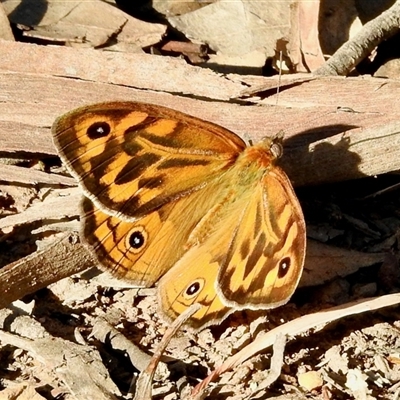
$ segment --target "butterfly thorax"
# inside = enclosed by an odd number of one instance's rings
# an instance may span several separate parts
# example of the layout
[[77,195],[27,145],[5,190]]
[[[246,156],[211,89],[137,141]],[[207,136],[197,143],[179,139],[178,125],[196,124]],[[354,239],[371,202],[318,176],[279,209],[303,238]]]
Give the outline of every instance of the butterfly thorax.
[[270,138],[266,138],[258,144],[251,146],[247,147],[238,157],[235,164],[235,168],[243,169],[247,171],[260,171],[262,175],[266,170],[267,170],[274,166],[276,159],[280,156],[282,152],[281,148],[281,144]]

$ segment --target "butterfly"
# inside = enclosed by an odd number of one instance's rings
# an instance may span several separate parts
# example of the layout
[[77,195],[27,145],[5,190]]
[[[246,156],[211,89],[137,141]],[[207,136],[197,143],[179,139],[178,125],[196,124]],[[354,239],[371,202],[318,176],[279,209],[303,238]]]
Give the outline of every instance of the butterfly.
[[58,118],[52,128],[54,143],[62,160],[81,187],[84,195],[82,203],[82,238],[102,267],[119,277],[141,287],[157,286],[159,313],[169,324],[195,302],[202,306],[185,324],[189,329],[198,330],[220,322],[237,309],[269,309],[285,304],[294,292],[302,272],[305,254],[305,223],[301,208],[287,175],[276,164],[282,153],[282,137],[266,138],[256,145],[249,146],[233,132],[217,125],[162,106],[129,101],[123,102],[108,102],[81,107]]

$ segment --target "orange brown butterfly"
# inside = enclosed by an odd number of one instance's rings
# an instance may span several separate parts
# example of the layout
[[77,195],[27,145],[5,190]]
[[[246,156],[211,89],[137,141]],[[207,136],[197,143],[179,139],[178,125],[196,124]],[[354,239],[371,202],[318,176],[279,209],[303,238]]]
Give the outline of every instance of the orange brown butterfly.
[[266,138],[256,145],[249,146],[233,132],[214,124],[162,106],[133,102],[108,102],[79,108],[59,117],[55,122],[52,130],[55,144],[61,158],[83,190],[82,213],[82,236],[102,267],[119,277],[141,287],[157,286],[160,315],[169,323],[196,302],[202,306],[186,323],[187,327],[197,330],[220,322],[236,309],[269,309],[285,304],[294,292],[303,270],[306,237],[304,219],[300,206],[288,177],[276,163],[282,152],[281,138]]

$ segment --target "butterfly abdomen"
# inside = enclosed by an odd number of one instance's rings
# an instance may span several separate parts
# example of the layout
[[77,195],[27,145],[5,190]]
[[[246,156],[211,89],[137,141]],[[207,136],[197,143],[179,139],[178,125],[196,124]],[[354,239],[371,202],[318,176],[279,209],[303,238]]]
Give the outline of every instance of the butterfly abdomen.
[[[215,229],[219,222],[227,213],[228,204],[230,204],[234,202],[236,195],[235,190],[229,190],[224,193],[223,191],[220,193],[219,200],[214,206],[210,208],[206,214],[201,218],[193,229],[191,233],[185,246],[185,249],[188,249],[203,242]],[[212,193],[211,189],[209,193]]]

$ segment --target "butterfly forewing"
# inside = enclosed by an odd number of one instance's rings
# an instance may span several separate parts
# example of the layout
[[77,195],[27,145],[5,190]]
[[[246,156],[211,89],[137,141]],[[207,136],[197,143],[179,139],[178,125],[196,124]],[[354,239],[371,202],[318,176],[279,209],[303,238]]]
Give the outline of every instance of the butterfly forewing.
[[81,184],[86,194],[99,208],[103,208],[113,215],[121,215],[132,220],[142,217],[165,203],[199,189],[210,180],[219,175],[235,162],[238,155],[245,147],[244,142],[232,132],[213,124],[163,107],[133,102],[114,102],[80,108],[59,118],[52,127],[55,142],[60,154],[72,173]]
[[220,268],[218,279],[221,296],[227,305],[237,308],[250,308],[255,309],[276,307],[285,303],[289,300],[295,289],[301,276],[305,254],[305,244],[306,236],[304,220],[300,206],[288,178],[281,169],[275,167],[264,175],[245,210],[233,236],[232,244]]

